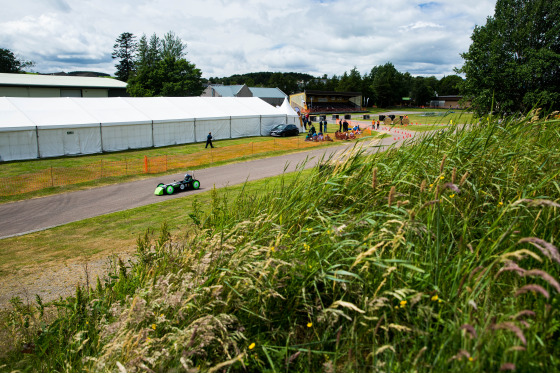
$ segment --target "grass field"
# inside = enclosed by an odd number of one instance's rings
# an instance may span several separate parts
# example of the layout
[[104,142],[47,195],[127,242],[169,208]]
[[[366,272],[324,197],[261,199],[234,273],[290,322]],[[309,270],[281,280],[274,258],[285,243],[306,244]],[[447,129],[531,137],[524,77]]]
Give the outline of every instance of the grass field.
[[204,209],[195,201],[178,221],[163,223],[158,231],[138,236],[135,262],[122,265],[91,289],[78,288],[74,297],[58,302],[47,320],[41,299],[32,307],[14,301],[14,309],[6,318],[17,348],[0,361],[3,371],[163,371],[412,372],[488,372],[506,371],[555,372],[560,364],[560,256],[557,243],[560,230],[560,135],[558,120],[528,119],[488,120],[478,125],[432,134],[413,147],[394,149],[383,154],[367,155],[356,149],[341,160],[326,160],[320,168],[293,174],[273,187],[262,185],[258,190],[212,191]]

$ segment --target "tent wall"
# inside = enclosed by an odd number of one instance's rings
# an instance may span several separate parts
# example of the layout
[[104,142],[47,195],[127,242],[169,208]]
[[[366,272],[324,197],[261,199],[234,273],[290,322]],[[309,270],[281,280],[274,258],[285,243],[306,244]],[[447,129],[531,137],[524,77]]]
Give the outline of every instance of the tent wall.
[[131,149],[144,148],[153,147],[152,124],[134,125],[120,125],[104,126],[103,123],[101,127],[103,151],[117,151]]
[[195,141],[200,142],[206,141],[208,133],[211,132],[214,140],[226,139],[231,138],[230,118],[219,118],[215,119],[196,119],[195,124],[195,131],[196,137]]
[[65,128],[46,129],[42,128],[38,128],[39,142],[39,157],[55,157],[63,155],[93,154],[101,152],[101,139],[99,127],[69,127]]
[[200,97],[116,98],[24,98],[0,97],[0,160],[5,161],[118,151],[206,141],[208,133],[212,132],[214,140],[256,136],[267,136],[275,125],[283,123],[299,123],[297,115],[286,102],[280,107],[274,107],[258,98],[206,98]]
[[37,158],[38,157],[37,150],[37,141],[35,128],[31,130],[18,130],[2,132],[0,135],[0,161],[4,161],[21,160]]
[[153,132],[154,146],[157,147],[180,144],[195,143],[194,124],[194,120],[189,121],[181,121],[173,122],[153,123]]
[[231,138],[237,138],[255,136],[260,136],[260,130],[261,120],[260,116],[258,117],[232,118],[231,121]]

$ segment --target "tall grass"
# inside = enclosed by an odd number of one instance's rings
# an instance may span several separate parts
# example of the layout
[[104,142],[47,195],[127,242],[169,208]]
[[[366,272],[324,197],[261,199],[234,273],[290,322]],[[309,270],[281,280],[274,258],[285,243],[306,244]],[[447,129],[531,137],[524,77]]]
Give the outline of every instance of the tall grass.
[[194,203],[189,215],[196,232],[172,238],[166,226],[137,238],[138,259],[128,264],[116,262],[112,274],[89,289],[76,289],[76,297],[58,302],[48,324],[41,324],[44,305],[26,308],[16,299],[9,320],[18,348],[4,359],[4,370],[47,371],[288,371],[292,372],[387,371],[479,372],[484,371],[557,371],[560,363],[560,288],[559,221],[560,121],[526,117],[449,129],[425,137],[415,145],[372,154],[356,147],[340,158],[326,160],[310,174],[301,174],[274,190],[234,195],[215,190],[209,208]]

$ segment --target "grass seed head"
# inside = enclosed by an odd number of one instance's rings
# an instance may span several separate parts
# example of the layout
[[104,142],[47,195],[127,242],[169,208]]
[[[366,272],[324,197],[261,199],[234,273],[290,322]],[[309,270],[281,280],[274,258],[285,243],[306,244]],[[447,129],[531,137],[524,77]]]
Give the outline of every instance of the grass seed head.
[[469,175],[469,172],[465,172],[462,177],[459,183],[460,186],[462,186],[466,181]]
[[502,364],[499,370],[502,371],[512,371],[512,372],[516,370],[516,368],[515,364],[511,363],[506,363]]
[[540,250],[544,255],[550,259],[554,260],[560,264],[560,255],[557,248],[553,245],[542,239],[534,237],[526,237],[528,238],[523,238],[517,243],[530,243]]
[[516,291],[515,296],[518,296],[522,294],[526,293],[530,291],[542,294],[547,300],[550,296],[549,293],[542,286],[535,284],[531,284],[523,286]]
[[389,193],[388,200],[388,205],[390,208],[394,200],[396,192],[396,190],[395,186],[392,186]]
[[537,276],[541,278],[551,285],[554,289],[555,288],[558,293],[560,293],[560,285],[557,280],[548,273],[542,270],[538,269],[532,269],[534,270],[525,271],[524,276]]
[[440,174],[442,174],[444,169],[446,159],[447,155],[444,155],[440,164]]

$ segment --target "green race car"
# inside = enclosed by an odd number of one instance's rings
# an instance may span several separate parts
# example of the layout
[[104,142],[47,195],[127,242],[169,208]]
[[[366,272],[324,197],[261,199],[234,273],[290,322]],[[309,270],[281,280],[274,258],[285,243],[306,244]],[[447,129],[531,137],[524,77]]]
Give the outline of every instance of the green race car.
[[191,175],[187,173],[182,181],[175,181],[169,184],[159,183],[156,188],[154,194],[157,195],[166,195],[164,194],[170,195],[176,193],[174,192],[179,192],[187,190],[196,190],[200,188],[200,182]]

